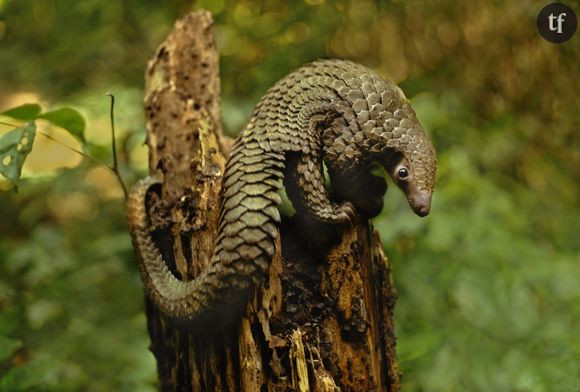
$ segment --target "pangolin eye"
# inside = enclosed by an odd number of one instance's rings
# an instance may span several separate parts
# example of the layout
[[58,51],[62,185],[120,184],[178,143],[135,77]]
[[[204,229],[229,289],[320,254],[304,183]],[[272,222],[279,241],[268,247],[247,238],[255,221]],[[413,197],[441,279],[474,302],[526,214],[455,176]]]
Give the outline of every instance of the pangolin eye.
[[399,178],[406,178],[409,174],[408,169],[403,167],[399,169],[398,174]]

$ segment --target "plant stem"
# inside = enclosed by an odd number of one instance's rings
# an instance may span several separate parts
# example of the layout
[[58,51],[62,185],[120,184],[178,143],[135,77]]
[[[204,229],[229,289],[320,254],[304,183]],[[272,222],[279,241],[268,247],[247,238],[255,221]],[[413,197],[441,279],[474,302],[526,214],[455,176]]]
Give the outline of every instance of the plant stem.
[[127,189],[125,184],[119,172],[117,155],[115,131],[114,113],[115,97],[111,92],[105,93],[111,98],[110,115],[111,126],[112,138],[112,143],[113,165],[113,170],[122,188],[124,193],[125,199],[127,199],[128,195]]

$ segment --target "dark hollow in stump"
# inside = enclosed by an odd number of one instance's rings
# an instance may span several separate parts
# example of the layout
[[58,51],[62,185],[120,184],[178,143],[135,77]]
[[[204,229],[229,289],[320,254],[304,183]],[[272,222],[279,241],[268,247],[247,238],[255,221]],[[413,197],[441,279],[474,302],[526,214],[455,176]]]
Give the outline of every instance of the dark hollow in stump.
[[[400,384],[395,352],[395,341],[392,311],[397,298],[378,233],[364,220],[342,235],[339,243],[317,255],[311,254],[295,236],[290,221],[282,221],[276,254],[272,260],[267,281],[258,289],[241,322],[230,330],[189,331],[166,320],[146,298],[146,310],[152,351],[157,360],[160,391],[400,391]],[[192,279],[205,267],[212,253],[217,230],[222,176],[231,141],[222,136],[220,120],[220,98],[219,61],[212,30],[213,21],[209,12],[195,12],[176,22],[174,29],[149,63],[146,78],[145,105],[147,120],[150,171],[164,173],[163,194],[148,207],[155,230],[154,239],[173,273],[184,280]]]

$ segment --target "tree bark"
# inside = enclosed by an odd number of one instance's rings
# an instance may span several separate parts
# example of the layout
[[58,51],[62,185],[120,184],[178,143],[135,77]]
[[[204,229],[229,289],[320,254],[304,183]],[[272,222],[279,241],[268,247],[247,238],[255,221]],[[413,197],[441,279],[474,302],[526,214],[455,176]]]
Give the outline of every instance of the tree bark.
[[[166,320],[146,298],[146,310],[152,351],[157,360],[160,391],[400,391],[399,376],[395,354],[395,341],[392,312],[396,299],[396,292],[391,279],[388,261],[383,252],[378,233],[364,220],[343,234],[338,244],[315,254],[301,243],[290,219],[283,218],[279,239],[266,282],[257,289],[244,317],[238,325],[227,330],[217,327],[211,331],[193,331]],[[205,267],[213,251],[218,221],[221,181],[231,141],[222,135],[220,120],[220,98],[219,61],[212,30],[213,21],[209,12],[197,12],[188,15],[178,22],[149,64],[146,76],[145,106],[147,119],[150,172],[163,172],[164,181],[162,195],[151,203],[149,213],[156,230],[153,234],[156,243],[173,273],[181,279],[191,279]]]

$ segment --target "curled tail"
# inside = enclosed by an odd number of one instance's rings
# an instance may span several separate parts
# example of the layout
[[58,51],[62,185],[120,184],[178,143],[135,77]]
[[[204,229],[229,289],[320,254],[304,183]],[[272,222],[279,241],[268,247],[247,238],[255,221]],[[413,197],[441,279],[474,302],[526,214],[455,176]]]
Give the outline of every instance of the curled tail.
[[181,281],[171,273],[151,237],[145,201],[148,189],[161,182],[151,176],[139,181],[130,192],[127,203],[128,221],[147,294],[159,310],[168,317],[186,322],[230,318],[232,314],[241,312],[252,287],[261,280],[267,270],[275,250],[276,228],[280,218],[277,206],[280,202],[279,192],[283,175],[284,155],[264,151],[256,141],[237,141],[225,170],[218,236],[210,264],[192,281]]

